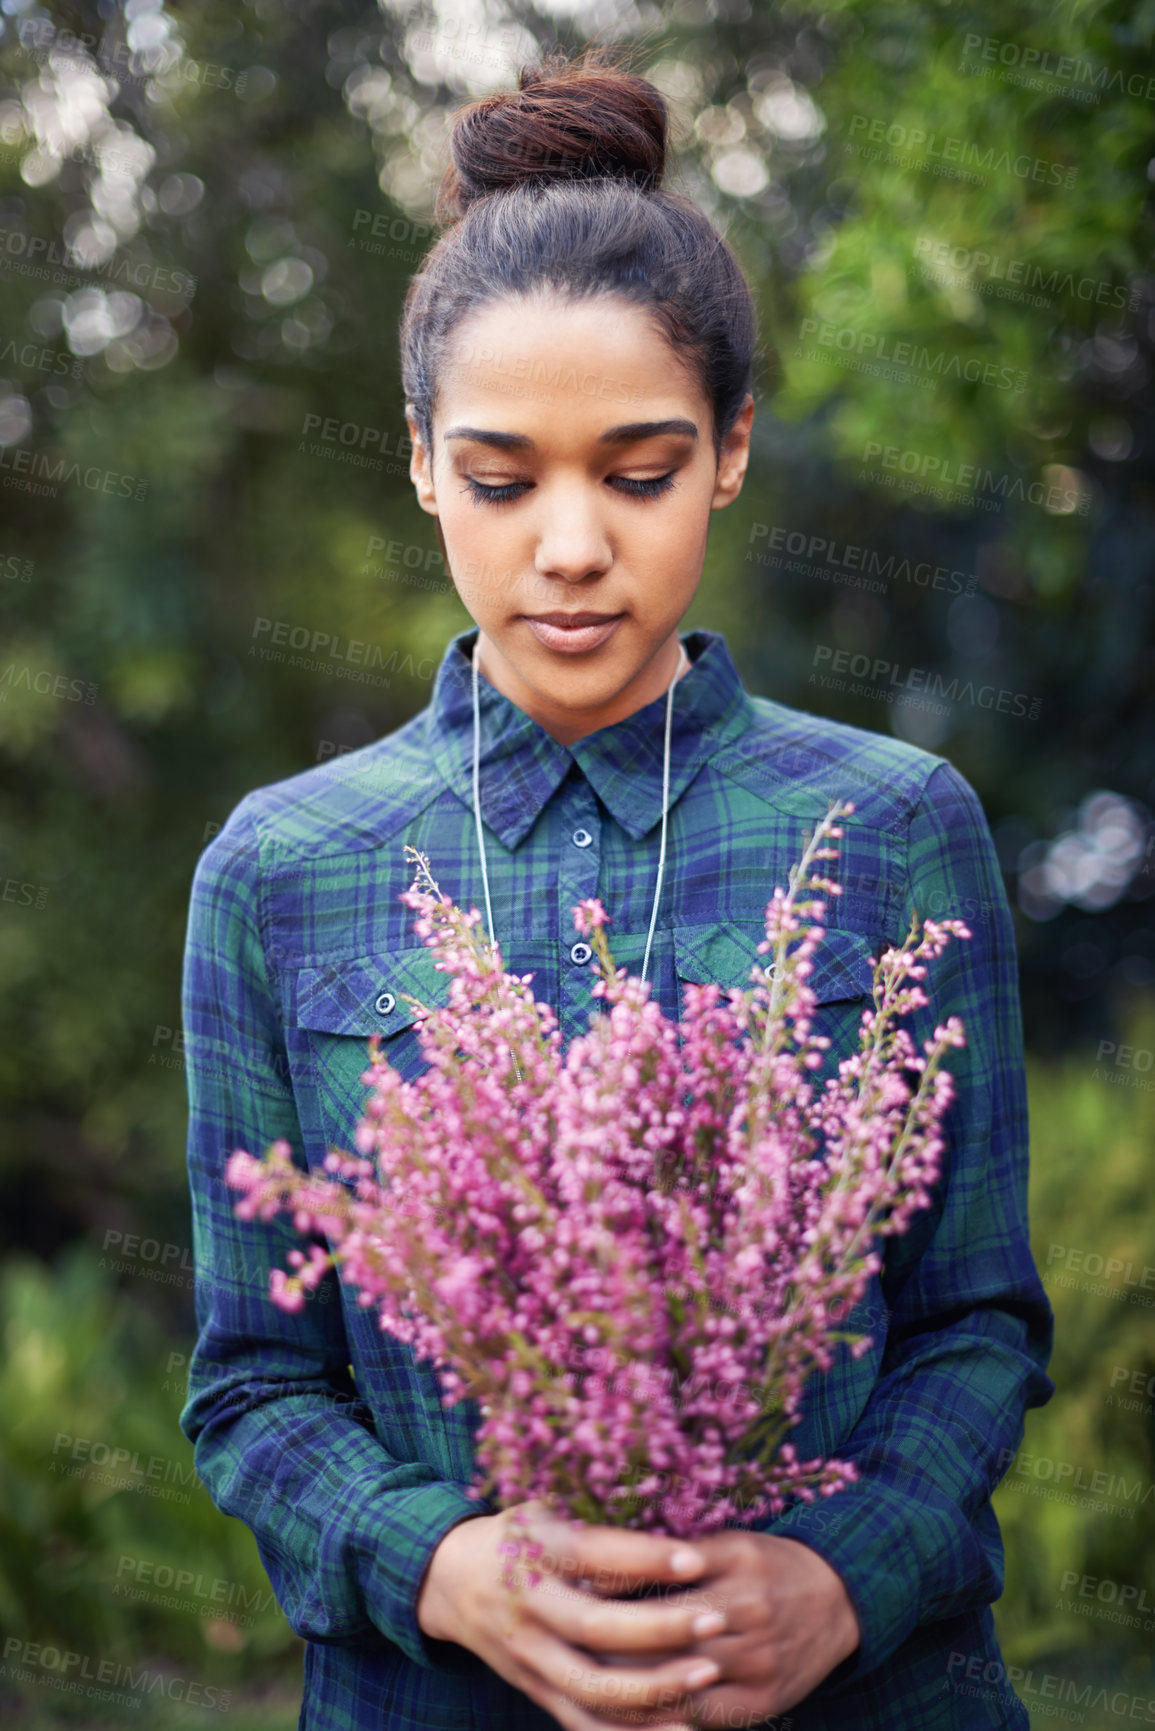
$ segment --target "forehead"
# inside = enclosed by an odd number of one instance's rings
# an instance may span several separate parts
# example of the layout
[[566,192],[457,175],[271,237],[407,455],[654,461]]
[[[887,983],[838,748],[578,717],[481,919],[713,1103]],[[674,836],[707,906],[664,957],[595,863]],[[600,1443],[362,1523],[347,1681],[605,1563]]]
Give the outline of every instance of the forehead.
[[437,416],[442,425],[461,422],[496,430],[526,433],[537,444],[593,439],[606,428],[625,422],[686,418],[697,423],[700,437],[708,437],[711,411],[692,367],[681,360],[648,310],[612,295],[570,301],[551,293],[490,302],[461,321],[450,334],[438,379]]

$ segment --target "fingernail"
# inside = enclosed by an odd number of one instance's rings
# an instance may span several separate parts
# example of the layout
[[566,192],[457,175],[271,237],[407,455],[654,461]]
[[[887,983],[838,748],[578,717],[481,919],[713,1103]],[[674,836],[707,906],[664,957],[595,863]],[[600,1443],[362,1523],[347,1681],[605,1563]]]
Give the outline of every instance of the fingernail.
[[712,1660],[702,1660],[692,1666],[686,1674],[685,1679],[686,1686],[690,1688],[698,1688],[714,1681],[720,1673],[720,1667]]
[[701,1552],[687,1548],[681,1548],[674,1552],[670,1559],[670,1566],[675,1573],[686,1574],[698,1572],[704,1564],[704,1559]]
[[725,1616],[721,1611],[711,1610],[700,1614],[695,1618],[691,1626],[692,1633],[697,1637],[707,1637],[715,1634],[724,1629],[726,1621]]

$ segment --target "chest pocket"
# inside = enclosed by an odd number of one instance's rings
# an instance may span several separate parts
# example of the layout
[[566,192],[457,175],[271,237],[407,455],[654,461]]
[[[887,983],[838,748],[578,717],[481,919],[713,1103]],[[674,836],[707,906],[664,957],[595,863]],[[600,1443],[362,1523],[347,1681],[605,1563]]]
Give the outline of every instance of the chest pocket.
[[[295,1022],[307,1033],[325,1143],[352,1151],[354,1128],[364,1108],[368,1088],[361,1079],[369,1064],[368,1041],[372,1034],[381,1035],[381,1053],[404,1080],[412,1080],[426,1067],[415,1025],[419,1015],[406,993],[433,1007],[448,1002],[449,976],[437,970],[429,946],[419,945],[409,949],[334,961],[298,972]],[[858,933],[830,929],[815,953],[810,983],[819,1000],[813,1030],[828,1036],[832,1043],[827,1058],[831,1066],[856,1048],[859,1020],[871,994],[871,940]],[[725,988],[747,986],[765,926],[753,921],[674,928],[674,953],[678,984],[677,1016],[685,1015],[685,985],[712,981]]]
[[334,961],[317,968],[300,970],[297,980],[296,1023],[307,1032],[323,1130],[328,1144],[353,1152],[353,1133],[367,1098],[367,1086],[361,1079],[369,1065],[368,1039],[373,1034],[381,1035],[380,1053],[405,1080],[412,1080],[426,1067],[415,1027],[420,1012],[404,997],[407,993],[433,1008],[448,1002],[449,976],[435,969],[433,951],[422,945],[409,950]]
[[[879,948],[861,933],[829,928],[814,953],[808,982],[818,1001],[812,1030],[831,1039],[823,1069],[815,1073],[819,1079],[832,1072],[839,1060],[857,1050],[860,1019],[872,996],[872,956]],[[765,936],[764,923],[731,922],[719,925],[676,928],[674,933],[680,1016],[686,1015],[686,984],[714,982],[725,990],[734,987],[749,988],[751,966],[770,959],[757,953],[757,945]]]

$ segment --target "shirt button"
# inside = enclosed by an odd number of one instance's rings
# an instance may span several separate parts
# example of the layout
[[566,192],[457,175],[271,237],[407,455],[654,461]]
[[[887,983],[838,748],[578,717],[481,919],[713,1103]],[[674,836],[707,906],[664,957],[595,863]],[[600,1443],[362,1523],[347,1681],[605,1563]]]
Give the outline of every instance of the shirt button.
[[375,1011],[382,1016],[388,1016],[395,1008],[396,998],[392,992],[387,991],[380,994],[377,998],[374,1005]]
[[593,841],[593,837],[588,831],[583,828],[579,828],[572,834],[572,839],[575,845],[580,848],[585,848],[591,845]]
[[576,964],[580,965],[588,962],[593,954],[591,946],[584,942],[580,941],[573,944],[570,951],[571,960]]

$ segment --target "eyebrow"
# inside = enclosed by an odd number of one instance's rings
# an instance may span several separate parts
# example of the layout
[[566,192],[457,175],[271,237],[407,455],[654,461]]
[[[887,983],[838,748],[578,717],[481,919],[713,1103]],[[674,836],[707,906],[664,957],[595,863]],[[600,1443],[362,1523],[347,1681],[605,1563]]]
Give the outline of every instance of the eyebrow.
[[[599,435],[598,443],[625,444],[664,434],[677,434],[697,439],[699,431],[692,421],[680,417],[657,421],[625,423],[611,428]],[[503,450],[526,450],[534,448],[534,442],[527,435],[462,426],[449,429],[442,437],[446,439],[467,439]]]

